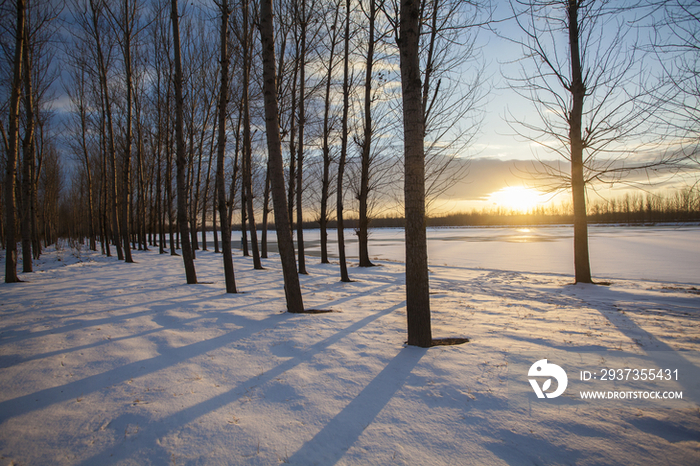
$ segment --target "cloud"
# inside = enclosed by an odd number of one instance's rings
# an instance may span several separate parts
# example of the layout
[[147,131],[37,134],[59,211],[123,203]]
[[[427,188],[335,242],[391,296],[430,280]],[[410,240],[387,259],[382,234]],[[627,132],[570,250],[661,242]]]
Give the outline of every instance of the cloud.
[[533,169],[533,162],[524,160],[506,160],[491,158],[475,158],[467,161],[459,161],[460,164],[468,163],[469,167],[466,176],[445,192],[438,198],[442,200],[465,201],[482,201],[487,199],[490,194],[510,186],[531,186],[535,184],[529,174]]

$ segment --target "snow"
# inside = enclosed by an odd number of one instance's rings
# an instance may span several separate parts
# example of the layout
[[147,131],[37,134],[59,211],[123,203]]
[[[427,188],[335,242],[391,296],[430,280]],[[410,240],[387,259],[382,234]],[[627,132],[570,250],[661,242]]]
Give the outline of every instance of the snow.
[[[239,295],[224,294],[222,257],[212,252],[197,251],[198,285],[186,285],[181,257],[134,250],[134,265],[66,246],[48,249],[22,284],[0,284],[0,458],[4,464],[150,464],[295,465],[612,464],[659,464],[692,465],[700,463],[700,245],[700,227],[627,228],[597,227],[591,232],[591,260],[595,277],[610,281],[610,286],[571,285],[570,231],[566,226],[529,229],[434,229],[429,232],[433,337],[469,337],[470,343],[424,349],[405,346],[404,272],[400,230],[373,230],[369,250],[379,266],[362,270],[351,261],[351,284],[340,283],[337,263],[319,265],[311,232],[307,276],[300,276],[306,308],[335,310],[326,314],[286,314],[279,257],[263,260],[265,271],[253,270],[252,261],[236,252],[234,260]],[[644,382],[644,390],[683,390],[681,400],[580,400],[578,370],[591,369],[591,359],[617,367],[680,369],[679,382]],[[554,400],[522,400],[529,365],[542,358],[565,367],[570,380],[565,395]],[[594,390],[628,388],[624,383],[597,382],[587,385]]]

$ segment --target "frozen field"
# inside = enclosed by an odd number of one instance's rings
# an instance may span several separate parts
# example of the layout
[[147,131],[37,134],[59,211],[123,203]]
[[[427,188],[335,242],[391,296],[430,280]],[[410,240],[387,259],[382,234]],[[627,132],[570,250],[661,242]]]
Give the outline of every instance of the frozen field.
[[[431,266],[445,266],[573,275],[573,229],[567,225],[517,228],[428,228],[429,262]],[[594,277],[600,279],[620,278],[678,282],[700,284],[700,226],[629,227],[625,226],[589,226],[590,261]],[[370,256],[378,259],[404,262],[403,229],[370,229]],[[320,255],[320,230],[305,230],[304,236],[307,254]],[[347,256],[352,260],[358,257],[357,239],[352,230],[346,230]],[[336,230],[329,230],[329,249],[332,255],[337,257]],[[233,234],[238,239],[239,231]]]
[[[595,277],[609,279],[610,286],[572,286],[571,230],[562,227],[529,229],[442,229],[430,231],[431,301],[434,337],[469,337],[469,344],[426,349],[406,347],[403,252],[400,230],[373,230],[370,252],[380,266],[366,269],[350,266],[351,283],[339,284],[338,264],[323,265],[313,256],[314,234],[308,231],[310,274],[301,278],[306,308],[335,310],[328,314],[296,315],[286,314],[279,258],[264,260],[265,271],[254,271],[250,258],[234,255],[239,295],[225,295],[220,254],[198,251],[196,265],[200,285],[186,285],[181,257],[134,251],[134,265],[67,247],[47,250],[32,275],[22,275],[23,284],[0,284],[0,462],[18,465],[183,465],[498,465],[567,464],[696,465],[700,463],[700,228],[591,229],[592,265]],[[528,369],[541,358],[562,367],[569,378],[566,391],[555,400],[538,400],[530,387]],[[670,371],[669,380],[580,381],[580,373],[604,368]],[[582,399],[581,390],[681,393],[682,399]]]

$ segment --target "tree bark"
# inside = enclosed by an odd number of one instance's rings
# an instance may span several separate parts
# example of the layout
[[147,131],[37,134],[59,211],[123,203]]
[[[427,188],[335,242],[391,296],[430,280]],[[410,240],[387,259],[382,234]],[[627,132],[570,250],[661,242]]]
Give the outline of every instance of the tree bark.
[[303,302],[294,254],[293,244],[285,196],[284,175],[279,124],[279,111],[277,97],[272,0],[262,0],[260,6],[260,30],[262,47],[263,69],[263,90],[265,106],[265,118],[275,219],[279,249],[283,271],[288,313],[299,313],[304,311]]
[[118,197],[117,180],[116,153],[114,137],[114,128],[112,116],[111,101],[107,79],[107,66],[102,48],[102,43],[99,22],[99,17],[101,13],[102,4],[98,4],[96,0],[90,0],[93,31],[98,61],[98,70],[100,81],[103,111],[105,116],[105,122],[107,126],[107,134],[106,147],[108,152],[111,172],[109,179],[109,187],[111,198],[111,212],[112,216],[111,231],[114,244],[117,250],[117,255],[119,260],[124,260],[124,254],[121,243],[122,239],[120,235],[120,227],[118,215]]
[[259,270],[263,268],[261,263],[257,237],[257,230],[254,213],[252,183],[252,148],[251,133],[249,91],[250,83],[251,53],[251,34],[249,30],[249,15],[248,0],[243,0],[243,35],[244,39],[243,48],[243,74],[244,132],[244,170],[243,174],[245,195],[248,218],[248,225],[250,230],[251,246],[254,264],[254,269]]
[[133,85],[131,51],[131,44],[132,34],[129,13],[129,0],[124,0],[124,13],[122,31],[124,35],[123,41],[123,50],[125,69],[126,87],[127,99],[126,103],[127,107],[126,122],[125,148],[122,171],[123,175],[122,206],[122,224],[121,231],[123,240],[124,254],[124,260],[128,263],[133,263],[131,252],[130,237],[131,191],[131,168],[133,137],[133,129],[132,125],[133,115]]
[[182,246],[182,255],[185,269],[187,284],[197,284],[193,252],[190,241],[190,234],[188,225],[187,192],[185,181],[185,172],[187,168],[187,161],[183,131],[183,104],[182,87],[183,77],[182,72],[179,24],[178,0],[171,0],[171,18],[173,31],[175,66],[175,77],[174,81],[176,105],[176,144],[177,158],[176,162],[177,168],[176,180],[177,184],[177,218]]
[[344,67],[343,90],[343,107],[341,129],[341,151],[339,159],[338,169],[336,201],[337,221],[337,234],[341,281],[346,283],[351,281],[348,274],[345,251],[343,208],[343,182],[346,158],[347,154],[348,136],[349,87],[349,58],[350,36],[350,0],[346,0],[346,10],[344,44]]
[[359,201],[359,229],[358,233],[359,247],[359,266],[368,267],[375,265],[370,261],[368,249],[368,232],[369,222],[368,213],[369,179],[370,161],[372,138],[372,114],[371,110],[372,98],[372,73],[374,60],[376,7],[375,0],[369,0],[369,28],[368,47],[366,59],[364,104],[364,131],[362,144],[361,167]]
[[328,220],[328,200],[330,188],[330,168],[331,164],[330,147],[329,141],[330,137],[330,130],[331,87],[334,64],[335,49],[337,42],[337,25],[340,8],[336,8],[334,12],[334,17],[333,24],[331,28],[331,44],[325,88],[323,128],[323,170],[321,192],[321,201],[319,222],[320,226],[321,256],[321,263],[329,263],[328,254],[328,235],[327,230]]
[[570,116],[571,172],[572,197],[574,213],[574,257],[575,283],[592,283],[589,257],[586,204],[583,159],[582,123],[583,105],[586,91],[582,76],[579,37],[578,13],[579,5],[578,0],[569,0],[567,8],[572,76],[571,85],[572,107]]
[[13,61],[13,77],[11,90],[10,103],[8,146],[6,165],[5,188],[5,230],[6,254],[5,283],[12,283],[19,282],[16,269],[17,260],[16,224],[15,218],[16,214],[16,177],[18,142],[19,110],[21,91],[23,47],[27,46],[24,41],[25,37],[24,31],[25,23],[25,0],[17,0],[16,5],[17,19],[15,35],[15,49]]
[[24,44],[22,50],[24,93],[26,129],[22,145],[23,152],[22,175],[22,210],[21,214],[22,234],[23,273],[33,273],[32,238],[32,207],[33,195],[32,191],[34,186],[33,179],[33,170],[35,162],[35,145],[34,136],[35,122],[32,79],[32,73],[29,37],[29,22],[27,17],[24,32]]
[[269,162],[267,165],[264,192],[262,220],[261,249],[261,258],[268,258],[268,243],[267,239],[268,231],[268,223],[270,195],[270,177]]
[[418,0],[401,0],[399,41],[404,127],[404,158],[405,178],[404,185],[405,207],[406,293],[408,344],[414,346],[429,347],[432,341],[430,313],[429,285],[425,212],[425,196],[424,135],[425,129],[422,99],[419,53],[420,23],[420,4]]
[[230,6],[228,0],[224,0],[220,5],[221,13],[221,29],[220,33],[221,47],[221,77],[219,101],[217,161],[216,181],[217,201],[221,221],[222,237],[222,247],[226,293],[237,293],[232,257],[230,223],[228,219],[228,209],[226,197],[225,178],[226,121],[228,98],[229,76],[229,57],[228,50]]
[[304,134],[306,120],[305,111],[305,100],[306,40],[307,27],[306,8],[306,4],[305,0],[299,0],[301,3],[301,13],[296,15],[301,27],[300,36],[299,73],[299,127],[296,175],[296,184],[297,188],[296,197],[297,229],[297,249],[299,274],[308,274],[305,267],[305,253],[303,231],[303,206],[302,202],[303,188]]

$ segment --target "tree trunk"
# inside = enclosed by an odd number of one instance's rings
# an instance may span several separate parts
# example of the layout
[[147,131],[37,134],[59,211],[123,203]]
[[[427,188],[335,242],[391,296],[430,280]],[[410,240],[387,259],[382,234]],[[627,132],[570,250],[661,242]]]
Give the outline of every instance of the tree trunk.
[[127,107],[126,122],[125,148],[123,164],[122,219],[122,233],[124,252],[124,260],[128,263],[132,263],[130,239],[131,191],[131,171],[133,128],[132,129],[133,111],[133,84],[131,54],[131,31],[129,17],[129,0],[124,0],[124,24],[123,28],[124,38],[124,44],[123,49],[125,69],[127,101],[126,102]]
[[572,105],[569,121],[570,126],[571,174],[572,195],[574,214],[574,255],[575,283],[592,283],[589,257],[586,204],[583,159],[582,124],[583,104],[586,91],[582,76],[579,42],[579,33],[578,16],[579,2],[575,0],[569,0],[567,9],[572,73],[571,87]]
[[254,265],[254,269],[259,270],[263,268],[261,263],[257,237],[257,231],[254,213],[253,202],[252,179],[252,152],[249,92],[250,83],[251,53],[251,44],[248,18],[249,14],[248,4],[248,0],[243,0],[243,34],[244,40],[243,45],[243,93],[244,115],[243,129],[244,168],[243,176],[244,180],[243,186],[245,191],[245,198],[246,202],[242,208],[247,208],[248,220],[248,224],[250,231],[251,243]]
[[266,130],[272,186],[272,193],[279,250],[283,269],[287,307],[289,313],[299,313],[304,311],[303,302],[294,254],[293,244],[285,195],[284,174],[279,125],[279,112],[277,98],[272,0],[262,0],[260,6],[260,30],[262,47],[263,69],[263,91],[264,97]]
[[334,21],[331,30],[331,44],[328,67],[328,73],[326,77],[325,97],[324,102],[323,133],[323,170],[321,192],[321,202],[319,223],[320,227],[321,255],[321,263],[329,263],[328,254],[328,235],[327,231],[328,219],[328,201],[330,186],[330,169],[331,163],[329,139],[330,135],[330,126],[329,117],[331,105],[331,100],[330,95],[333,71],[335,49],[337,41],[337,26],[339,11],[338,7],[334,13]]
[[88,232],[90,239],[90,249],[96,252],[96,247],[94,227],[93,185],[92,178],[92,172],[90,163],[89,152],[87,146],[87,140],[88,126],[86,110],[85,78],[86,70],[82,69],[78,71],[80,75],[79,79],[81,79],[79,93],[79,114],[81,130],[81,138],[80,143],[85,166],[87,186],[88,214]]
[[34,185],[33,180],[33,168],[35,163],[34,142],[34,133],[35,123],[32,78],[32,71],[30,55],[29,32],[29,22],[27,19],[24,31],[24,45],[22,49],[25,112],[26,128],[22,145],[23,152],[22,175],[22,205],[21,218],[23,266],[23,273],[33,273],[32,238],[32,202],[33,198],[32,191]]
[[303,206],[302,202],[303,188],[303,170],[304,148],[305,112],[305,87],[306,35],[307,29],[306,6],[305,0],[300,0],[302,10],[300,15],[297,15],[301,26],[301,39],[299,61],[299,124],[298,151],[296,173],[296,184],[297,188],[296,197],[297,225],[297,239],[298,263],[299,273],[303,274],[307,274],[305,266],[305,252],[303,234]]
[[[218,198],[218,193],[217,182],[215,179],[215,184],[214,193],[212,201],[212,222],[213,238],[215,250],[215,253],[220,253],[218,230],[217,214]],[[224,199],[225,201],[225,194]]]
[[[102,110],[100,116],[100,131],[101,168],[102,170],[101,176],[102,192],[102,224],[104,236],[103,237],[103,248],[107,257],[111,257],[111,249],[110,245],[111,229],[108,208],[109,203],[108,190],[108,181],[107,177],[108,169],[106,142],[106,125],[104,107],[102,104]],[[101,93],[100,91],[101,102],[102,100]]]
[[[214,152],[214,144],[216,132],[218,131],[218,126],[214,123],[212,131],[211,144],[209,150],[210,155],[207,168],[207,172],[205,180],[205,186],[203,194],[202,209],[202,249],[207,251],[207,242],[206,238],[207,230],[206,224],[208,195],[210,188],[210,178]],[[212,205],[214,205],[216,201],[212,200]]]
[[370,160],[372,139],[372,115],[371,111],[372,97],[372,73],[374,58],[376,5],[374,0],[369,0],[369,28],[368,47],[366,59],[364,105],[364,131],[362,145],[360,186],[359,199],[359,229],[358,233],[359,247],[359,266],[367,267],[375,265],[370,261],[368,249],[368,232],[369,222],[368,213],[369,179]]
[[295,115],[297,104],[297,82],[299,63],[299,45],[297,40],[296,44],[293,76],[291,84],[290,134],[289,147],[289,181],[287,197],[288,210],[288,214],[291,229],[293,227],[294,215],[295,188],[296,186],[296,150],[295,146],[296,130],[296,120]]
[[422,104],[421,80],[419,54],[420,18],[420,2],[416,0],[401,0],[399,50],[403,101],[405,176],[404,186],[405,206],[406,294],[408,337],[408,345],[429,347],[432,341],[430,315],[429,285],[425,212],[424,119]]
[[171,0],[171,17],[173,32],[175,64],[175,77],[174,81],[176,105],[176,135],[177,159],[176,163],[177,167],[177,217],[182,245],[182,255],[185,268],[187,284],[197,284],[193,253],[190,241],[188,222],[187,200],[187,191],[185,183],[185,174],[187,161],[183,131],[183,105],[182,87],[183,77],[182,72],[179,27],[178,0]]
[[217,162],[216,180],[217,202],[221,220],[222,240],[222,247],[226,293],[237,293],[232,257],[230,223],[228,219],[228,209],[226,197],[225,178],[226,121],[226,116],[228,100],[229,74],[229,63],[228,44],[229,30],[228,26],[230,13],[228,0],[224,0],[220,6],[221,10],[221,29],[220,33],[221,47],[221,79],[219,100]]
[[269,162],[267,165],[264,192],[262,220],[261,252],[261,258],[268,258],[268,243],[267,239],[268,231],[268,222],[270,195],[270,175]]
[[15,219],[16,213],[16,174],[18,143],[19,109],[21,93],[23,47],[28,46],[24,41],[25,37],[24,31],[25,23],[25,0],[17,0],[16,5],[17,17],[15,43],[15,49],[13,61],[13,77],[10,100],[9,128],[5,183],[5,228],[6,256],[5,283],[12,283],[19,282],[16,268],[17,262],[16,223]]
[[111,172],[109,180],[109,186],[111,198],[111,212],[112,216],[111,229],[113,242],[117,250],[117,255],[119,260],[124,260],[124,253],[122,249],[118,213],[118,197],[117,180],[116,153],[114,137],[114,129],[111,106],[111,101],[107,79],[107,66],[102,49],[100,28],[99,23],[100,9],[102,5],[95,2],[95,0],[90,0],[94,37],[96,42],[95,46],[97,51],[99,77],[100,81],[103,110],[107,127],[107,148],[109,159]]
[[349,26],[350,22],[350,0],[346,0],[346,14],[344,44],[344,68],[343,91],[343,106],[341,136],[341,150],[338,167],[336,207],[337,213],[337,234],[341,281],[346,283],[351,281],[348,274],[345,251],[343,208],[343,182],[346,158],[347,154],[348,134],[349,89],[349,58],[350,30]]

